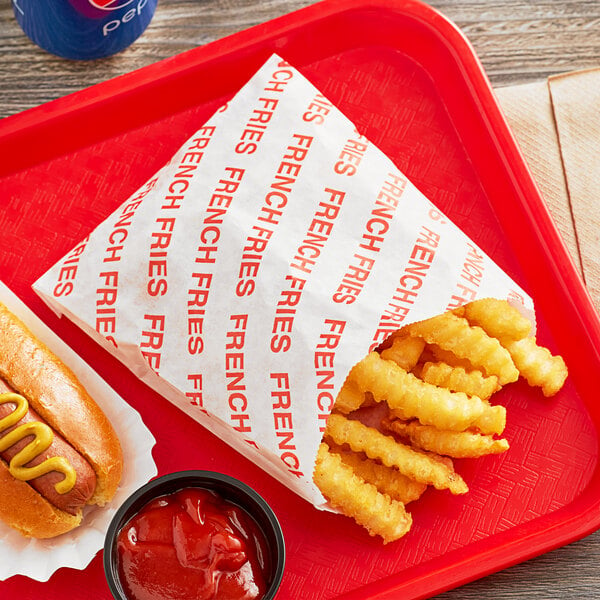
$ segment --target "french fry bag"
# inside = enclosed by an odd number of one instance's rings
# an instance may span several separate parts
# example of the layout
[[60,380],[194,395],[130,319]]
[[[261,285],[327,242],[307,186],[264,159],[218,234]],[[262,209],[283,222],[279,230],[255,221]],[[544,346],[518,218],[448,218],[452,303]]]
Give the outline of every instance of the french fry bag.
[[186,141],[168,163],[35,283],[34,289],[58,314],[65,315],[116,356],[137,375],[180,408],[316,506],[323,506],[324,498],[311,480],[315,457],[331,407],[351,367],[399,327],[482,297],[510,298],[532,312],[532,300],[413,185],[336,107],[293,67],[274,54],[228,104],[222,107]]

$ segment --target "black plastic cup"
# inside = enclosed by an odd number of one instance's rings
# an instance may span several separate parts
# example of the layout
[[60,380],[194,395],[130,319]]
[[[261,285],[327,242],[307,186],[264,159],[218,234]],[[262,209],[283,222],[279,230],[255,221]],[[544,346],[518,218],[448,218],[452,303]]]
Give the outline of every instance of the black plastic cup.
[[255,521],[264,535],[270,554],[271,572],[266,574],[267,590],[265,594],[260,600],[272,600],[276,597],[283,575],[285,563],[285,545],[281,527],[273,511],[264,499],[246,484],[232,477],[218,472],[193,470],[172,473],[152,480],[133,493],[120,507],[110,523],[105,539],[104,552],[104,569],[109,588],[115,600],[131,600],[125,592],[119,578],[118,569],[117,536],[124,525],[152,499],[187,488],[199,488],[213,491],[246,511]]

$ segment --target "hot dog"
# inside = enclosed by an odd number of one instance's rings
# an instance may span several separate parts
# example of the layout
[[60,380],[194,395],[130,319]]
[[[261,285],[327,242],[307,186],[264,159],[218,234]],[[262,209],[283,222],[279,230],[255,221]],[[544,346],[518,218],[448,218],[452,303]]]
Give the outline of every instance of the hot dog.
[[81,524],[84,505],[89,504],[103,505],[113,497],[121,479],[123,464],[121,447],[117,436],[108,419],[69,369],[43,344],[29,330],[23,323],[0,303],[0,491],[0,518],[27,537],[48,538],[62,534]]

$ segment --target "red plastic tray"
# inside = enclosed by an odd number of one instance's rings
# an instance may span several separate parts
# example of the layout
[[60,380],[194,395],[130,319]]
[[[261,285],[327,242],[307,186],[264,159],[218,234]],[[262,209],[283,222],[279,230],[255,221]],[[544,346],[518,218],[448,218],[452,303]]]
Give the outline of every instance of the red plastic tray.
[[[282,522],[287,543],[287,567],[279,599],[422,599],[574,540],[600,527],[600,475],[598,471],[598,433],[600,415],[595,378],[600,366],[600,322],[512,138],[473,50],[458,30],[434,10],[415,1],[343,0],[321,3],[23,113],[0,121],[0,229],[0,277],[139,411],[158,440],[154,452],[160,474],[186,468],[216,469],[244,479],[270,502]],[[459,498],[431,490],[411,508],[415,525],[407,538],[385,546],[343,516],[319,513],[150,390],[72,324],[56,318],[31,291],[31,284],[142,184],[275,51],[297,67],[347,114],[419,187],[532,295],[538,307],[539,341],[564,356],[570,370],[569,382],[557,397],[549,400],[520,382],[502,390],[497,399],[508,406],[507,436],[512,448],[502,456],[456,462],[472,491]],[[85,571],[61,569],[45,584],[17,576],[0,583],[1,598],[109,598],[99,554]]]

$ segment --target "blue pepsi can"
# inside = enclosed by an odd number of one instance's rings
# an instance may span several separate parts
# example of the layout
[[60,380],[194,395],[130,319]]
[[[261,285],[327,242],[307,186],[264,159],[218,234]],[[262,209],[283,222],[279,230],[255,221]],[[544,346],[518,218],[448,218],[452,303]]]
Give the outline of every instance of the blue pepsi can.
[[95,59],[115,54],[128,46],[142,34],[152,19],[158,0],[12,0],[15,17],[23,30],[32,41],[45,50],[62,57],[72,59]]

